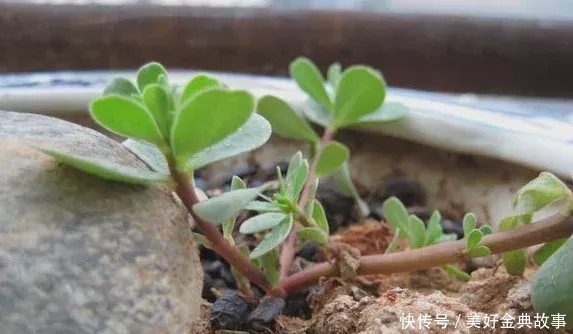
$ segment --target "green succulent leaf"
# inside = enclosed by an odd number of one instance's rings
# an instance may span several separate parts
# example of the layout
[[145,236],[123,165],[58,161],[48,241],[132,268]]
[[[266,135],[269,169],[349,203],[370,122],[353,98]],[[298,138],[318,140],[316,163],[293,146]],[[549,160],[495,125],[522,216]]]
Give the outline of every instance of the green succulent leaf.
[[274,203],[256,200],[251,202],[245,207],[245,210],[255,211],[258,212],[279,212],[282,210],[273,204]]
[[359,211],[362,217],[366,217],[370,214],[370,210],[367,203],[361,199],[359,194],[351,178],[348,165],[348,161],[345,161],[343,164],[333,171],[331,175],[335,182],[347,193],[352,196],[357,204]]
[[334,63],[329,66],[329,67],[327,71],[327,80],[331,87],[335,90],[340,80],[342,73],[342,68],[340,64],[341,63]]
[[264,185],[260,187],[245,189],[241,189],[224,193],[220,195],[198,203],[193,206],[193,211],[201,218],[210,223],[218,225],[222,224],[226,221],[235,217],[252,201],[269,186]]
[[334,121],[337,126],[342,126],[354,123],[363,117],[374,112],[381,107],[385,97],[385,84],[380,74],[376,71],[364,66],[352,66],[345,70],[337,87],[333,113]]
[[156,146],[135,140],[131,139],[126,139],[122,144],[130,151],[134,154],[147,165],[150,169],[163,174],[168,174],[170,173],[167,161],[163,154]]
[[545,244],[535,252],[533,256],[533,260],[537,265],[541,265],[559,249],[567,240],[567,237],[562,239],[556,240]]
[[563,314],[566,324],[566,328],[573,328],[573,297],[571,287],[573,287],[573,237],[570,237],[550,258],[545,261],[535,274],[532,283],[532,296],[531,300],[536,312],[548,314]]
[[96,99],[90,106],[90,113],[92,117],[97,123],[110,131],[123,136],[136,139],[140,139],[158,145],[163,145],[164,141],[161,132],[152,115],[144,105],[138,101],[133,99],[117,95],[109,95]]
[[486,246],[482,245],[478,245],[470,251],[470,256],[475,257],[481,257],[486,256],[491,254],[491,250]]
[[455,233],[451,233],[449,234],[442,234],[439,238],[437,242],[438,243],[446,242],[450,241],[454,241],[457,240],[457,236]]
[[481,241],[483,237],[483,236],[482,232],[478,229],[472,229],[466,238],[466,248],[469,252],[470,251],[476,247]]
[[425,238],[425,226],[422,220],[415,215],[411,215],[409,225],[409,237],[410,247],[415,249],[420,248],[424,246]]
[[212,89],[221,88],[221,84],[218,79],[204,74],[199,74],[190,80],[185,86],[181,95],[180,102],[183,106],[188,100],[204,90]]
[[291,198],[296,202],[298,199],[301,191],[308,176],[309,168],[307,160],[303,158],[302,154],[299,150],[291,159],[287,170],[286,179],[286,187],[287,192]]
[[244,221],[239,228],[239,232],[243,234],[252,234],[260,232],[266,230],[270,229],[278,225],[287,215],[283,213],[279,212],[271,212],[269,213],[264,213],[250,218]]
[[293,225],[293,219],[292,215],[288,215],[285,219],[276,226],[269,232],[265,236],[256,248],[250,253],[250,258],[258,258],[264,255],[279,246],[287,237]]
[[335,141],[331,141],[324,146],[316,167],[316,175],[320,177],[332,172],[341,166],[348,159],[349,155],[349,149],[344,145]]
[[144,185],[155,183],[167,183],[171,178],[166,174],[125,166],[103,160],[85,157],[58,150],[57,149],[41,147],[39,150],[50,156],[60,163],[67,165],[82,171],[99,177],[105,180],[125,183],[129,184]]
[[[523,273],[527,264],[527,253],[525,249],[521,249],[513,251],[502,253],[502,258],[503,264],[507,272],[512,275],[521,276]],[[511,216],[504,219],[500,222],[500,231],[509,231],[517,227],[530,222],[532,217],[531,215],[524,215],[520,216]]]
[[301,89],[327,110],[332,110],[332,103],[324,85],[324,79],[318,68],[308,58],[299,57],[290,64],[290,74]]
[[546,172],[542,172],[539,176],[520,189],[514,202],[514,210],[515,214],[531,214],[547,206],[560,199],[566,198],[570,202],[573,200],[573,195],[571,191],[564,183],[551,173]]
[[469,274],[463,271],[455,266],[451,265],[446,265],[442,267],[445,271],[454,277],[462,281],[470,281],[471,277]]
[[404,104],[396,102],[385,102],[382,107],[378,109],[374,112],[365,116],[361,117],[358,121],[358,123],[389,123],[397,121],[403,118],[407,114],[408,108]]
[[264,117],[271,123],[273,131],[280,136],[287,138],[299,140],[307,140],[314,143],[319,142],[319,137],[306,121],[293,110],[285,101],[273,96],[268,95],[263,97],[258,101],[257,112]]
[[271,137],[271,126],[261,115],[253,114],[244,125],[240,127],[237,131],[227,137],[216,143],[192,155],[185,165],[185,170],[197,169],[208,165],[218,161],[251,151],[263,145]]
[[432,213],[429,219],[427,225],[425,240],[424,245],[430,245],[434,244],[438,242],[443,233],[443,229],[440,223],[441,221],[441,215],[437,210]]
[[[234,232],[235,222],[235,218],[232,218],[223,223],[223,234],[226,239],[232,244],[234,244],[234,240],[232,236],[233,230]],[[231,185],[230,190],[232,191],[244,189],[248,189],[245,183],[241,178],[237,176],[233,176],[231,181]]]
[[172,105],[171,98],[162,86],[155,84],[150,84],[143,90],[143,100],[148,109],[151,113],[164,138],[169,138],[169,128],[172,120],[171,103]]
[[487,225],[483,225],[479,227],[479,229],[482,233],[485,236],[493,233],[491,226]]
[[476,216],[472,213],[466,213],[466,214],[463,218],[463,225],[464,237],[468,237],[472,230],[474,230],[476,226]]
[[276,250],[271,251],[267,253],[260,257],[260,262],[263,270],[266,276],[269,280],[272,285],[275,286],[278,284],[280,276],[280,272],[278,256]]
[[215,89],[202,92],[185,103],[175,118],[171,134],[171,146],[176,158],[184,163],[196,153],[203,150],[235,132],[248,121],[254,111],[254,101],[252,95],[245,91],[233,91]]
[[408,211],[399,199],[395,197],[390,197],[383,203],[382,207],[382,211],[385,221],[391,226],[393,230],[401,229],[405,236],[409,238],[410,232],[409,230],[410,222]]
[[317,224],[318,228],[322,231],[324,235],[328,236],[330,233],[329,226],[324,208],[320,202],[316,200],[313,201],[313,206],[312,217],[315,221]]
[[321,126],[325,128],[329,126],[331,122],[331,117],[332,115],[321,106],[317,103],[312,100],[310,100],[303,106],[302,110],[303,114],[312,122]]
[[151,84],[161,84],[160,77],[168,78],[167,72],[164,67],[160,64],[156,62],[150,62],[141,67],[138,72],[137,77],[137,82],[139,90],[143,92],[146,87]]
[[397,229],[392,233],[394,233],[391,242],[385,251],[384,255],[385,254],[389,254],[395,252],[399,243],[401,234],[401,229]]
[[306,228],[301,228],[296,231],[298,237],[303,240],[308,241],[314,241],[319,244],[321,245],[326,243],[327,241],[327,237],[321,229],[313,227],[304,227]]
[[133,83],[129,80],[121,77],[113,78],[110,83],[106,87],[104,90],[103,95],[119,95],[127,97],[138,96],[140,93]]

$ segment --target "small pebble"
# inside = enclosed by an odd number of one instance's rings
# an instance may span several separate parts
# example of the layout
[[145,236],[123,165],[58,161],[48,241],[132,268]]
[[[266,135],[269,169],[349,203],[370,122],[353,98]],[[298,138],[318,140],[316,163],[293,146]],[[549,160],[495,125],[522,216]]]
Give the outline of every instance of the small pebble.
[[242,328],[245,320],[246,320],[250,310],[250,306],[242,296],[235,291],[229,290],[222,297],[218,299],[212,304],[211,309],[210,321],[213,329],[217,330],[221,329],[234,330]]
[[247,323],[252,330],[259,331],[265,331],[266,328],[273,323],[276,317],[281,314],[285,306],[285,302],[283,298],[269,297],[265,297],[259,304],[249,315],[247,319]]

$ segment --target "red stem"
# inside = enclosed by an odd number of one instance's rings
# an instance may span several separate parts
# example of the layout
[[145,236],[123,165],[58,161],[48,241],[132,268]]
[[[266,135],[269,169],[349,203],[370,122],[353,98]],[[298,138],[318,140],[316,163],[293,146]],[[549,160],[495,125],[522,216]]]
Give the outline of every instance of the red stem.
[[[331,139],[334,134],[334,130],[331,128],[326,128],[322,137],[318,144],[312,161],[309,170],[309,174],[303,188],[298,204],[299,208],[304,208],[308,200],[310,186],[314,183],[316,168],[324,147]],[[293,227],[289,234],[287,241],[282,247],[279,259],[280,269],[280,278],[279,282],[282,281],[288,277],[296,254],[296,245],[297,241],[296,226]]]
[[[467,258],[465,252],[465,240],[454,241],[442,243],[422,248],[395,253],[380,255],[361,256],[361,262],[356,273],[360,275],[373,274],[385,274],[423,270],[456,262]],[[519,227],[513,230],[504,232],[498,232],[484,237],[481,244],[490,248],[492,254],[496,254],[524,248],[567,237],[573,234],[573,217],[567,217],[557,214],[537,222]],[[281,281],[280,287],[287,294],[299,291],[318,282],[321,277],[331,277],[339,275],[337,265],[328,263],[320,263],[298,273],[292,275]]]
[[215,226],[205,221],[195,214],[192,208],[194,204],[199,202],[195,189],[190,185],[188,176],[176,170],[174,161],[170,161],[171,174],[176,183],[176,192],[194,219],[197,227],[206,238],[210,241],[212,249],[221,256],[232,266],[245,277],[265,291],[267,294],[279,297],[285,297],[286,295],[282,289],[273,287],[264,273],[252,264],[250,260],[234,247],[227,242],[227,241]]

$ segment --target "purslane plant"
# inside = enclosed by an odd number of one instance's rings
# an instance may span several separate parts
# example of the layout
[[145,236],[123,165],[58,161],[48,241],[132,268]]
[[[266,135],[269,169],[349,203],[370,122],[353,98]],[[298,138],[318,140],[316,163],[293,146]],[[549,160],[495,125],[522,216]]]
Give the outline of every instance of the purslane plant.
[[[123,78],[114,79],[105,89],[104,96],[93,101],[90,106],[90,114],[96,122],[109,131],[128,138],[123,144],[147,163],[151,170],[138,169],[88,157],[79,156],[51,147],[39,147],[60,162],[111,181],[145,185],[156,183],[172,188],[195,219],[198,239],[219,254],[234,268],[241,290],[248,294],[249,282],[257,285],[270,295],[282,297],[316,283],[321,278],[340,274],[336,262],[320,263],[292,275],[290,271],[299,241],[311,240],[328,245],[328,224],[323,207],[314,197],[320,177],[331,174],[344,175],[338,180],[352,191],[353,187],[347,170],[348,148],[332,139],[336,131],[344,127],[374,121],[393,121],[404,115],[402,106],[384,107],[385,84],[380,73],[365,66],[354,66],[342,71],[339,65],[330,66],[326,83],[317,68],[308,60],[303,58],[294,61],[291,67],[291,74],[300,87],[312,98],[303,114],[325,128],[322,136],[318,136],[312,127],[284,101],[272,96],[262,97],[257,106],[252,95],[245,91],[231,89],[211,76],[199,74],[182,87],[172,85],[164,68],[159,63],[149,63],[139,70],[135,84]],[[515,214],[502,222],[500,232],[493,233],[486,227],[477,228],[475,216],[471,213],[464,217],[464,241],[443,234],[438,211],[434,213],[425,225],[417,216],[409,215],[401,203],[393,198],[384,203],[383,212],[395,233],[395,239],[387,254],[361,256],[357,274],[387,273],[420,270],[440,266],[462,278],[467,278],[450,264],[467,258],[518,251],[530,246],[546,243],[538,252],[537,261],[546,260],[539,270],[541,276],[551,269],[551,275],[559,275],[559,270],[571,270],[571,264],[558,266],[571,257],[573,221],[570,217],[572,196],[568,188],[552,174],[544,173],[520,190],[515,201]],[[292,157],[285,178],[279,172],[277,182],[250,189],[237,177],[233,178],[231,191],[203,201],[204,194],[194,187],[194,171],[211,163],[255,149],[267,141],[271,133],[271,124],[278,135],[310,142],[313,150],[310,164],[299,152]],[[242,245],[236,245],[232,237],[236,218],[243,209],[260,213],[241,223],[239,233],[259,235],[262,241],[250,252]],[[539,307],[548,309],[554,306],[547,297],[571,283],[571,278],[557,286],[541,287],[534,291]],[[557,201],[565,202],[560,212],[532,224],[533,213]],[[409,241],[411,250],[393,252],[401,235]],[[567,306],[560,297],[560,310]],[[571,309],[560,312],[571,315]]]

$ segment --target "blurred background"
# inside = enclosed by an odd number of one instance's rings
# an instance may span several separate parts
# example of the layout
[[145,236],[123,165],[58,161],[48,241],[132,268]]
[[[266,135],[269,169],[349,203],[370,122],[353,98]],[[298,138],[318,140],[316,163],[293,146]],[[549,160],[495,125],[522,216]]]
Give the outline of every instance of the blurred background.
[[172,68],[197,69],[272,75],[286,75],[289,61],[302,54],[313,59],[324,69],[332,62],[338,61],[345,65],[365,63],[380,69],[391,86],[445,92],[571,98],[573,92],[573,1],[563,0],[257,0],[27,0],[15,1],[0,1],[0,73],[67,70],[133,69],[148,61],[157,60]]

